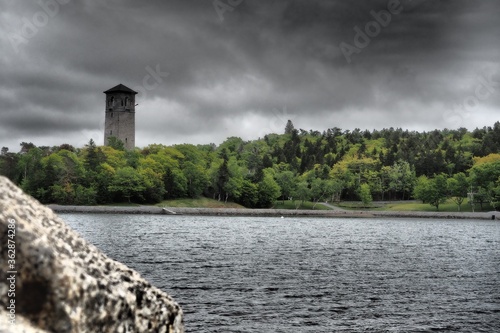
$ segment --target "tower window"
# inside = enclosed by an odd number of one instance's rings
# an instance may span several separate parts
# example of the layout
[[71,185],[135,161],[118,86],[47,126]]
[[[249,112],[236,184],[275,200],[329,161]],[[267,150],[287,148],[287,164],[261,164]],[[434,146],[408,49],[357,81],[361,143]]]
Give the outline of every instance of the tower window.
[[129,104],[129,99],[127,96],[125,99],[125,106],[129,106],[130,102]]
[[112,130],[110,130],[110,135],[112,135]]
[[110,116],[112,117],[110,118],[113,118],[113,114],[112,111]]
[[111,105],[109,106],[114,106],[114,97],[111,97],[110,100],[109,104]]
[[121,106],[124,106],[124,103],[122,99],[121,102]]
[[128,139],[129,138],[125,138],[125,143],[127,143]]

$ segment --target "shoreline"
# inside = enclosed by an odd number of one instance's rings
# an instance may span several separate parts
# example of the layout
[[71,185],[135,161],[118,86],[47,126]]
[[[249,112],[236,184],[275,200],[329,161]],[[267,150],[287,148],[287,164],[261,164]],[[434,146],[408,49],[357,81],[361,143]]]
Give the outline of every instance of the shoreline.
[[99,214],[147,214],[170,215],[224,216],[246,216],[250,217],[254,216],[271,217],[299,217],[366,218],[425,218],[448,219],[467,219],[490,220],[500,220],[500,212],[449,212],[407,211],[370,211],[348,210],[297,210],[275,209],[251,209],[229,208],[198,208],[176,207],[136,206],[137,207],[123,206],[79,206],[47,205],[47,207],[52,209],[55,213],[76,213]]

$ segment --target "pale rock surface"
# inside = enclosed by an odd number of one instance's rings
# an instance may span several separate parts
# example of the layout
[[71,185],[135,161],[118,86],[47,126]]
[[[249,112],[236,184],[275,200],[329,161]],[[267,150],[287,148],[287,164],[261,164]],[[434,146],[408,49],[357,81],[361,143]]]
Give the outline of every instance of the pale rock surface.
[[[158,332],[183,333],[183,312],[178,304],[166,293],[152,286],[136,272],[124,265],[109,258],[71,229],[49,209],[25,194],[5,177],[0,178],[0,332],[13,332],[40,333],[44,332],[63,333],[90,332]],[[7,307],[10,301],[9,296],[8,265],[8,223],[14,219],[16,227],[15,244],[15,267],[16,273],[15,296],[16,324],[11,324]]]

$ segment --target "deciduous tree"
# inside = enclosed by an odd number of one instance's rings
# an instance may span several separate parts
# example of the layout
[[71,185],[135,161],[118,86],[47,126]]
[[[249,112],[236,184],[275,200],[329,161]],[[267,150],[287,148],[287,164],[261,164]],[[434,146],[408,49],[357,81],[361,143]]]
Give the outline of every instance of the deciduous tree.
[[136,170],[131,167],[125,167],[117,170],[117,171],[109,187],[109,191],[127,199],[130,204],[131,200],[131,197],[135,196],[142,199],[143,197],[142,193],[146,188],[144,180],[141,176]]

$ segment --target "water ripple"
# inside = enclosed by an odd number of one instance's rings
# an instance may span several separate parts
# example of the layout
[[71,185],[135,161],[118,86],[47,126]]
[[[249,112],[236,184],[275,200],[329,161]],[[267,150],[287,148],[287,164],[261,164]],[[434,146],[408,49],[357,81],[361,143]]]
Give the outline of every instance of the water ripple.
[[493,221],[408,220],[298,219],[115,215],[88,215],[66,214],[62,216],[75,229],[110,256],[134,268],[154,284],[174,296],[184,309],[187,332],[491,332],[500,331],[500,223]]

